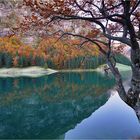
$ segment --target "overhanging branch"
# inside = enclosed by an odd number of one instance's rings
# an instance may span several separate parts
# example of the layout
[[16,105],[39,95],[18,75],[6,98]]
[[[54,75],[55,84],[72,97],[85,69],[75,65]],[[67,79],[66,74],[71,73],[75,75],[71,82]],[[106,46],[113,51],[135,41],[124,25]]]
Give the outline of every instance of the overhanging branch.
[[77,34],[70,33],[66,32],[63,32],[63,33],[59,39],[58,40],[67,35],[68,35],[81,38],[85,39],[85,40],[94,44],[98,47],[102,54],[103,53],[105,56],[107,54],[105,50],[100,46],[101,42],[103,45],[108,45],[104,42],[96,39],[91,39],[87,37]]

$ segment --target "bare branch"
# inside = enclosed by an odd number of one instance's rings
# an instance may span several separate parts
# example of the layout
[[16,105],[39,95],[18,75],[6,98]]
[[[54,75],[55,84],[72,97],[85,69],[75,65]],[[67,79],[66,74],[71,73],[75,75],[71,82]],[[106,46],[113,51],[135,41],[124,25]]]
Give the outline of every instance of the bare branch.
[[65,20],[79,20],[77,19],[89,21],[91,22],[93,19],[90,17],[86,17],[74,16],[70,16],[66,15],[68,16],[54,16],[51,18],[51,22],[58,19]]
[[83,45],[89,42],[90,41],[86,40],[84,41],[80,44],[77,46],[81,48]]
[[93,18],[94,16],[90,10],[86,10],[79,5],[77,1],[78,0],[74,0],[75,3],[79,9],[86,13],[89,13]]
[[121,42],[126,44],[130,46],[131,46],[131,43],[129,39],[124,37],[125,38],[120,37],[116,37],[106,33],[106,29],[103,24],[99,21],[92,18],[82,17],[77,16],[63,17],[60,16],[56,16],[52,18],[51,22],[54,20],[60,19],[63,20],[70,20],[74,19],[72,20],[76,19],[74,20],[80,19],[81,20],[85,20],[95,23],[100,26],[103,32],[104,36],[112,40],[121,41]]
[[111,7],[112,8],[107,8],[106,11],[109,11],[118,7],[122,5],[122,2],[116,5]]
[[140,4],[140,0],[138,0],[138,1],[135,5],[130,12],[130,15],[134,12],[139,5]]
[[99,43],[102,43],[104,45],[108,45],[104,42],[99,40],[93,39],[91,39],[87,37],[80,35],[66,32],[63,32],[63,33],[57,41],[67,35],[73,36],[85,39],[85,40],[94,44],[97,45],[97,46],[101,52],[105,55],[106,55],[106,51],[101,47]]
[[125,24],[123,27],[123,36],[121,37],[126,38],[128,33],[127,28],[127,26]]

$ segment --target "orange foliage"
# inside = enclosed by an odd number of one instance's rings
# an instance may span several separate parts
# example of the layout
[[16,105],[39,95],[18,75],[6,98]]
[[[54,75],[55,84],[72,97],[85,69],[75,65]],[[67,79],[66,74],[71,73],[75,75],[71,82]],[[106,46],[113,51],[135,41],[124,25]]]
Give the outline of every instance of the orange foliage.
[[57,67],[57,68],[61,68],[62,63],[69,60],[70,59],[75,58],[81,56],[97,56],[99,55],[99,51],[96,45],[90,44],[84,44],[81,48],[77,46],[81,41],[77,39],[70,39],[65,41],[59,40],[56,43],[57,38],[53,37],[47,38],[42,39],[37,48],[34,48],[30,46],[28,46],[22,43],[18,37],[14,36],[10,37],[6,37],[0,38],[0,52],[4,52],[9,53],[12,55],[13,61],[13,66],[17,66],[19,58],[23,56],[27,58],[33,57],[32,58],[32,62],[31,62],[34,66],[35,62],[35,58],[38,57],[43,58],[47,63],[47,60],[51,60]]
[[13,60],[13,66],[17,66],[18,64],[18,57],[14,57]]
[[38,56],[42,58],[46,59],[46,55],[41,50],[37,48],[38,49],[32,48],[34,47],[24,45],[20,40],[21,39],[15,36],[11,36],[13,37],[1,37],[0,40],[0,52],[4,52],[9,53],[12,55],[13,59],[13,65],[16,66],[17,66],[18,62],[18,58],[21,56],[26,56],[24,57],[29,58],[31,55],[34,59],[37,55]]
[[52,60],[52,62],[58,66],[58,68],[62,67],[60,66],[63,62],[68,60],[69,59],[80,56],[97,56],[99,55],[99,51],[96,45],[86,44],[81,47],[82,48],[80,48],[76,46],[80,44],[80,40],[76,39],[73,39],[65,41],[59,40],[56,42],[57,39],[55,38],[46,38],[44,39],[40,42],[40,43],[38,47],[38,49],[46,54],[46,59]]

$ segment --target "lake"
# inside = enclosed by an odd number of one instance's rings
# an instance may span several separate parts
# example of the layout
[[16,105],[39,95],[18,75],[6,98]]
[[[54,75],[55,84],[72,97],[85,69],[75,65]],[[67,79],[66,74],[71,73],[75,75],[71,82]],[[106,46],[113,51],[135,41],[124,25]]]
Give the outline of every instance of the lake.
[[[140,126],[139,121],[133,109],[129,107],[126,103],[124,103],[117,93],[111,91],[115,85],[115,79],[111,76],[106,76],[102,74],[95,72],[73,72],[69,73],[67,72],[65,73],[57,73],[47,76],[36,78],[23,77],[15,78],[0,78],[0,138],[3,139],[9,138],[18,139],[34,139],[32,138],[41,139],[97,139],[101,138],[108,139],[135,139],[140,137]],[[122,73],[124,81],[128,79],[129,72]]]

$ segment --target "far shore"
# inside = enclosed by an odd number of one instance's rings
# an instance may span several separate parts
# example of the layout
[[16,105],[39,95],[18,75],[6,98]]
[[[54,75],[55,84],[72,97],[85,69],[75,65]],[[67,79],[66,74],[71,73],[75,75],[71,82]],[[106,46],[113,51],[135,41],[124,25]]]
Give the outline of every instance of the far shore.
[[94,69],[61,69],[63,70],[58,70],[58,72],[63,72],[61,73],[66,72],[93,72],[98,70]]
[[[66,69],[58,70],[58,72],[95,72],[93,71],[98,72],[104,73],[104,67],[106,64],[102,65],[97,68],[93,69]],[[115,65],[118,67],[119,71],[130,71],[131,69],[131,67],[129,66],[118,63]]]
[[[96,72],[105,73],[104,70],[104,65],[99,66],[98,68],[94,69],[69,69],[59,70],[55,70],[48,68],[46,69],[38,66],[34,66],[25,68],[0,68],[0,77],[19,77],[23,76],[30,77],[38,77],[46,75],[48,75],[59,72]],[[132,67],[121,64],[117,64],[117,68],[118,67],[120,71],[129,71],[132,69],[130,68]]]

